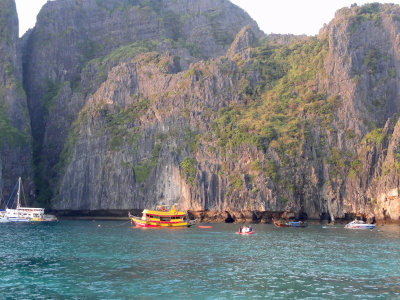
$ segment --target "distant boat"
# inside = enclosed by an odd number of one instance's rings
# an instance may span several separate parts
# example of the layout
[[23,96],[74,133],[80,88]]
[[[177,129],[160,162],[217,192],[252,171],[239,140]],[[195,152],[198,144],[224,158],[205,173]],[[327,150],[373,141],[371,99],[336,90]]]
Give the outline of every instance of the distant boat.
[[0,223],[15,222],[50,222],[57,221],[57,218],[53,215],[44,214],[46,209],[42,208],[22,207],[20,199],[22,183],[21,185],[21,178],[19,177],[16,187],[18,184],[16,209],[9,208],[7,207],[9,203],[13,196],[16,186],[13,191],[7,204],[5,209],[0,212]]
[[166,211],[166,209],[162,206],[160,206],[160,210],[152,210],[144,209],[141,217],[137,216],[133,216],[129,213],[130,220],[134,222],[136,226],[141,227],[189,227],[196,224],[196,220],[190,220],[185,212],[176,210],[176,205],[174,204],[170,211]]
[[363,221],[361,220],[357,220],[357,219],[345,225],[345,228],[350,229],[374,229],[376,227],[375,224],[367,224]]
[[236,234],[244,235],[248,235],[255,234],[255,232],[253,231],[249,232],[236,232]]
[[247,235],[253,234],[255,233],[253,229],[251,228],[253,227],[244,226],[242,227],[240,227],[238,232],[236,232],[236,234]]
[[272,219],[273,222],[276,227],[290,227],[288,223],[285,223],[279,222],[274,219]]
[[287,224],[289,224],[289,227],[307,227],[308,225],[308,224],[302,221],[291,221]]
[[296,221],[284,222],[286,223],[279,222],[273,219],[272,220],[273,222],[276,227],[307,227],[308,225],[308,224],[302,221]]

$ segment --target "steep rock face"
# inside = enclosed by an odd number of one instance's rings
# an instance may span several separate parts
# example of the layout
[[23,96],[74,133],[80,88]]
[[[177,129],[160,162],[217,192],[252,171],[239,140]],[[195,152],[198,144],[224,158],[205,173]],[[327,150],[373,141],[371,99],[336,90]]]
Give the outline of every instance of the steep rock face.
[[[338,94],[345,100],[339,110],[338,117],[338,123],[342,123],[345,128],[354,130],[356,134],[364,135],[371,130],[370,125],[374,123],[379,127],[383,127],[387,119],[397,113],[399,109],[398,97],[399,99],[398,79],[396,71],[399,66],[399,50],[398,37],[400,23],[393,16],[400,13],[398,6],[386,5],[387,6],[372,5],[367,7],[339,10],[334,20],[323,31],[321,35],[328,34],[330,46],[329,53],[325,62],[325,69],[328,77],[324,81],[328,94]],[[373,12],[376,17],[369,17]]]
[[47,80],[77,82],[80,77],[80,72],[84,63],[93,58],[108,54],[115,49],[135,42],[158,41],[154,46],[161,49],[166,48],[182,56],[180,63],[184,65],[194,60],[222,55],[233,40],[236,34],[244,25],[251,24],[252,28],[257,28],[256,24],[241,10],[226,1],[169,1],[153,0],[148,2],[121,0],[103,1],[87,0],[83,1],[73,0],[47,2],[38,16],[37,24],[29,36],[25,52],[26,88],[31,104],[32,110],[44,92],[44,87]]
[[[169,205],[177,202],[182,209],[198,210],[227,211],[231,219],[243,219],[253,214],[248,211],[283,211],[288,207],[289,198],[295,197],[278,182],[270,169],[277,169],[273,156],[279,161],[278,155],[274,149],[263,150],[258,138],[226,148],[222,147],[217,135],[224,135],[224,129],[215,134],[218,115],[226,112],[235,114],[234,106],[246,108],[250,99],[242,92],[262,82],[262,76],[258,70],[243,72],[252,69],[252,55],[250,49],[253,34],[249,28],[245,28],[239,34],[228,52],[229,56],[194,64],[188,71],[177,72],[173,57],[156,53],[140,55],[121,63],[110,71],[107,79],[91,97],[82,111],[70,137],[71,143],[70,148],[64,149],[65,168],[56,197],[52,204],[54,209],[121,209],[153,207],[161,203]],[[307,192],[303,192],[306,196],[290,204],[294,212],[309,212],[307,204]],[[293,171],[287,170],[287,176],[293,176],[297,184],[305,186],[301,174],[308,166],[302,166]],[[312,212],[317,215],[326,209],[317,201],[313,201]],[[315,196],[318,192],[317,187],[310,184],[308,195]],[[233,117],[223,117],[222,126],[229,122],[236,126]],[[226,144],[230,138],[220,137]],[[241,215],[239,211],[247,211]]]
[[[53,185],[52,179],[56,177],[58,170],[54,169],[65,141],[69,127],[84,105],[89,95],[94,92],[107,77],[107,73],[126,56],[131,57],[130,52],[145,52],[153,50],[170,53],[175,56],[175,63],[178,68],[188,69],[190,63],[202,59],[222,55],[228,48],[239,30],[244,26],[250,24],[257,36],[261,35],[255,22],[242,10],[225,0],[213,1],[194,1],[181,0],[171,1],[153,0],[149,1],[119,0],[106,1],[90,0],[64,0],[48,2],[39,14],[36,26],[28,35],[24,51],[24,68],[25,76],[24,85],[27,93],[32,122],[32,131],[37,146],[34,150],[37,172],[37,184],[42,186],[41,190],[49,184]],[[49,199],[51,191],[46,191],[44,198]],[[111,51],[120,48],[116,53]],[[115,55],[104,56],[111,53]]]
[[[231,222],[237,220],[269,221],[272,216],[321,219],[351,218],[358,214],[366,218],[399,220],[399,175],[400,171],[398,74],[400,74],[398,37],[399,31],[399,6],[372,4],[340,10],[333,21],[322,30],[318,37],[273,36],[260,43],[258,29],[250,23],[247,27],[247,16],[232,15],[230,3],[221,0],[215,7],[211,1],[150,1],[145,7],[137,1],[60,1],[47,7],[60,7],[54,10],[43,10],[42,17],[67,7],[72,15],[80,16],[73,25],[77,28],[58,35],[43,33],[47,28],[39,24],[30,35],[25,60],[26,74],[42,68],[36,83],[26,83],[30,98],[32,121],[39,127],[37,139],[43,145],[37,153],[51,187],[52,209],[72,210],[138,209],[176,203],[200,217]],[[97,41],[88,56],[79,47],[79,38],[71,34],[75,32],[89,32],[85,41]],[[93,32],[78,25],[85,7],[91,7],[87,17],[93,21]],[[47,42],[51,45],[61,42],[70,50],[63,52],[59,49],[39,51],[39,45]],[[117,19],[123,13],[127,13],[128,25],[141,19],[134,34]],[[176,14],[190,17],[180,17],[177,28],[171,20]],[[99,15],[105,18],[104,26],[95,22]],[[108,41],[110,28],[119,34]],[[42,66],[45,57],[50,58],[49,69]],[[71,23],[69,19],[54,26],[64,26]],[[41,110],[46,118],[35,120]],[[37,112],[34,105],[40,101]]]
[[21,54],[18,36],[18,19],[14,0],[1,0],[0,3],[0,162],[1,169],[0,182],[0,199],[8,198],[19,176],[24,177],[24,182],[26,190],[28,196],[33,196],[32,192],[31,163],[31,150],[30,127],[25,94],[22,87],[22,69]]
[[[242,92],[262,82],[259,70],[243,72],[252,69],[252,63],[250,47],[253,42],[251,29],[245,28],[238,35],[226,57],[194,64],[189,71],[176,72],[173,57],[152,53],[137,56],[130,61],[119,64],[108,74],[108,78],[89,100],[82,112],[70,139],[74,141],[64,154],[66,158],[65,170],[53,209],[104,209],[153,207],[161,203],[167,204],[179,203],[181,208],[195,210],[230,211],[231,219],[246,218],[234,212],[247,211],[284,211],[292,194],[281,187],[269,170],[277,167],[269,157],[279,157],[272,148],[266,152],[251,141],[229,148],[222,148],[215,135],[215,120],[221,110],[229,112],[236,106],[245,108],[249,100]],[[293,211],[305,211],[308,206],[300,200],[293,203]],[[313,210],[317,216],[324,208],[315,200]],[[302,184],[301,168],[298,168],[297,183]],[[319,191],[314,185],[309,193],[313,196]],[[294,177],[295,171],[289,174]]]
[[376,215],[380,219],[388,217],[395,220],[399,218],[400,212],[392,207],[398,207],[398,198],[399,176],[397,168],[396,152],[390,151],[397,140],[394,128],[399,111],[399,66],[399,44],[400,24],[398,18],[400,11],[399,6],[371,4],[361,7],[344,8],[338,11],[333,21],[320,32],[321,36],[328,35],[330,48],[325,61],[326,78],[321,78],[320,83],[330,95],[340,95],[341,101],[334,124],[335,132],[331,135],[330,144],[343,153],[347,151],[347,163],[351,166],[349,171],[332,185],[325,185],[325,200],[331,203],[331,209],[335,215],[340,216],[347,213],[360,212],[372,217]]
[[[190,197],[190,186],[182,176],[180,164],[190,153],[198,134],[206,128],[209,117],[203,115],[204,108],[209,108],[212,115],[219,108],[225,106],[236,98],[230,77],[221,75],[217,62],[208,67],[202,63],[196,66],[211,73],[208,79],[201,79],[199,73],[191,70],[184,72],[175,73],[173,56],[150,53],[135,58],[114,68],[109,74],[107,79],[89,100],[81,114],[75,133],[76,142],[69,151],[70,161],[61,182],[58,198],[53,207],[57,209],[86,209],[135,208],[152,207],[162,202],[169,204],[180,202],[181,206],[188,208],[192,207],[201,209],[202,205]],[[214,93],[216,88],[221,92],[217,98]]]

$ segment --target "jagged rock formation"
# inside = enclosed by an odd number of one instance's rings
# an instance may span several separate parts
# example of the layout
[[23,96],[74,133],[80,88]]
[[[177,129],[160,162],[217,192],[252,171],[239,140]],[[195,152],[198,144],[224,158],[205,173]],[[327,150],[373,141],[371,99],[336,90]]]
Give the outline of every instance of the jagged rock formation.
[[20,43],[18,36],[18,18],[14,1],[10,0],[0,0],[0,170],[0,198],[3,209],[5,204],[3,199],[8,198],[19,176],[23,177],[27,195],[33,196],[32,183],[30,126],[25,93],[22,87],[22,67]]
[[255,22],[249,18],[247,14],[227,1],[163,1],[159,0],[143,1],[122,0],[104,1],[89,0],[83,1],[66,0],[47,3],[39,14],[36,26],[29,34],[24,51],[25,83],[32,121],[33,136],[36,142],[34,156],[37,161],[36,182],[42,192],[39,198],[46,202],[52,195],[52,191],[47,189],[48,185],[54,187],[59,170],[55,168],[72,122],[86,103],[88,95],[95,92],[114,66],[138,53],[156,50],[162,53],[168,53],[174,57],[177,68],[187,69],[190,63],[203,59],[219,56],[226,52],[237,33],[242,27],[249,24],[259,37],[261,35]]
[[37,26],[24,37],[24,86],[27,92],[34,142],[35,181],[38,192],[37,202],[48,203],[54,210],[127,210],[176,203],[200,218],[231,222],[241,220],[268,222],[272,216],[321,219],[350,218],[358,214],[366,218],[399,220],[400,126],[398,118],[400,106],[399,90],[400,58],[400,6],[372,4],[341,9],[317,37],[263,36],[249,16],[227,1],[155,0],[147,1],[125,0],[58,0],[46,4],[39,15]]
[[323,198],[329,203],[334,215],[349,212],[363,212],[372,217],[398,220],[400,214],[399,177],[398,133],[397,131],[400,100],[399,87],[399,58],[400,50],[398,41],[400,34],[399,5],[380,5],[376,3],[359,7],[345,8],[338,11],[334,20],[319,34],[329,36],[329,52],[325,60],[326,79],[320,79],[328,94],[338,94],[343,100],[338,110],[336,120],[332,123],[336,131],[329,144],[345,154],[343,159],[351,169],[334,184],[325,184],[323,188],[325,192]]

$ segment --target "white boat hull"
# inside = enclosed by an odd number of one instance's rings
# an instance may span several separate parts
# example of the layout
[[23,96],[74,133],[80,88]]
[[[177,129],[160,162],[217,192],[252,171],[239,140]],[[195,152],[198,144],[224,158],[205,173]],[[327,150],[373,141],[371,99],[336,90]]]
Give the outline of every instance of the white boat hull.
[[[21,179],[19,176],[17,184],[18,186],[17,195],[17,199],[16,208],[9,208],[7,207],[11,199],[13,199],[13,195],[15,190],[15,187],[10,199],[5,206],[5,210],[0,210],[0,223],[17,222],[19,223],[24,222],[52,222],[57,221],[56,216],[52,215],[45,215],[45,208],[26,207],[22,207],[20,199],[21,189]],[[11,202],[10,207],[13,207],[13,202]]]
[[373,224],[352,224],[350,223],[346,225],[345,228],[350,229],[374,229],[375,227],[375,225]]
[[28,218],[27,218],[9,217],[11,218],[8,218],[8,222],[15,222],[22,223],[29,222],[32,220]]

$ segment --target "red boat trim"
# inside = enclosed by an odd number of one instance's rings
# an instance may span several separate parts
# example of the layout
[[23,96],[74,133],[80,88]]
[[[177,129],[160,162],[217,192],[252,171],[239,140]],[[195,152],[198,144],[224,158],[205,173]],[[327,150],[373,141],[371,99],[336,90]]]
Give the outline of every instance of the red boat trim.
[[[132,218],[131,219],[135,224],[135,225],[143,227],[159,227],[161,226],[157,224],[171,224],[171,225],[187,223],[181,226],[188,226],[188,223],[187,221],[183,222],[184,221],[178,220],[173,222],[163,221],[159,221],[151,220],[151,221]],[[149,222],[156,223],[156,224],[146,224]]]
[[[137,222],[142,222],[140,223],[146,222],[150,222],[160,224],[171,224],[184,223],[188,223],[185,221],[176,221],[172,222],[166,221],[162,221],[150,220],[152,221],[146,220],[148,221],[144,220],[138,220]],[[135,222],[137,221],[133,220]]]
[[[139,227],[144,227],[161,228],[168,228],[166,227],[168,226],[163,226],[148,224],[138,223],[134,221],[135,225]],[[187,227],[188,225],[186,224],[184,225],[179,226],[175,226],[167,227],[169,228],[174,227],[172,228],[179,227]]]

